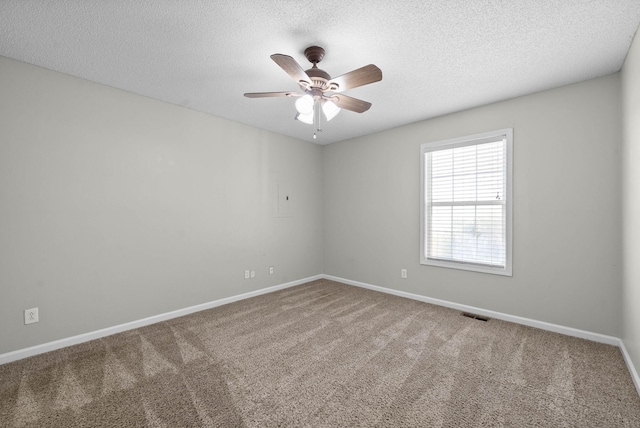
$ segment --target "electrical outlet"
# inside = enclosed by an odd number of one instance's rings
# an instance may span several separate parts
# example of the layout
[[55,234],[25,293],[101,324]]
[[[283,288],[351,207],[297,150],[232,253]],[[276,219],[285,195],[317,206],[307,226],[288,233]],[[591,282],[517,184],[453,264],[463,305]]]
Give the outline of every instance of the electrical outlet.
[[25,325],[39,322],[39,312],[37,306],[36,308],[28,309],[24,311],[24,321]]
[[250,277],[250,272],[249,270],[245,270],[244,273],[244,277],[245,279],[249,279]]
[[255,270],[251,270],[250,275],[251,278],[255,278],[256,274]]
[[401,269],[401,278],[402,278],[406,279],[407,277],[407,269]]
[[269,268],[269,274],[274,274],[274,268],[275,267],[271,266]]

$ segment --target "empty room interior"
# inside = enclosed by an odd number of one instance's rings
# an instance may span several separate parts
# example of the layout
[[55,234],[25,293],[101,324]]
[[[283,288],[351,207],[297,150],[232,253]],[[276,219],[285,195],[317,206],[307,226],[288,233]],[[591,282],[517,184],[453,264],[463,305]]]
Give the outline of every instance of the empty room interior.
[[640,427],[640,107],[640,2],[633,0],[509,2],[505,1],[294,2],[222,1],[102,2],[98,0],[38,2],[0,1],[0,426],[594,426]]

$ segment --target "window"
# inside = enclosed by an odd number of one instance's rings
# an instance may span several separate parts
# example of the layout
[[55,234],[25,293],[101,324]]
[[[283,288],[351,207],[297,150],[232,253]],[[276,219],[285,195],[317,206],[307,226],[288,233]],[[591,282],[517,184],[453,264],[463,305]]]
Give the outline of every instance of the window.
[[421,264],[460,269],[511,276],[512,194],[512,161],[513,129],[506,129],[492,132],[421,145]]

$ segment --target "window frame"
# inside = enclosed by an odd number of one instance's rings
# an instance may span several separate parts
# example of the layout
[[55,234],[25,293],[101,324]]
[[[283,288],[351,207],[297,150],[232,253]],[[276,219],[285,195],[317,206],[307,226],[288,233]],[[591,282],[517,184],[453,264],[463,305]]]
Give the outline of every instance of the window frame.
[[[512,276],[513,208],[513,127],[498,130],[433,142],[424,143],[420,145],[420,264],[425,265],[508,276]],[[426,252],[428,241],[427,235],[428,231],[429,213],[426,194],[429,177],[427,177],[426,153],[456,148],[460,147],[477,145],[496,141],[502,139],[506,139],[506,155],[505,176],[506,180],[505,193],[505,264],[504,268],[466,262],[429,259]]]

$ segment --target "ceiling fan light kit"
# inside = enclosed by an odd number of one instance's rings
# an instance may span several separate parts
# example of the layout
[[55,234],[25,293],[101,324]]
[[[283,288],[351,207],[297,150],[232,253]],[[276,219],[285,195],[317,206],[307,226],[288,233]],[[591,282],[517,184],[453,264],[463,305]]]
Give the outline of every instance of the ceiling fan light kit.
[[294,105],[297,111],[295,119],[304,123],[316,125],[315,140],[316,133],[322,131],[320,124],[321,110],[328,122],[332,119],[343,109],[361,113],[371,108],[371,103],[343,95],[340,92],[382,80],[382,72],[373,63],[332,79],[327,72],[316,66],[324,57],[325,51],[322,47],[312,46],[304,50],[305,57],[313,64],[311,69],[305,70],[290,56],[279,54],[271,55],[271,59],[296,81],[303,93],[287,91],[279,92],[245,93],[245,97],[253,98],[276,97],[298,97]]
[[295,103],[296,110],[302,115],[306,115],[312,113],[314,107],[315,101],[313,97],[309,94],[305,94],[297,99]]
[[335,117],[341,110],[335,103],[329,100],[324,100],[323,104],[322,105],[323,112],[328,121],[329,121]]
[[313,113],[305,114],[297,113],[295,117],[295,119],[307,124],[311,124],[311,126],[314,122],[313,115]]

